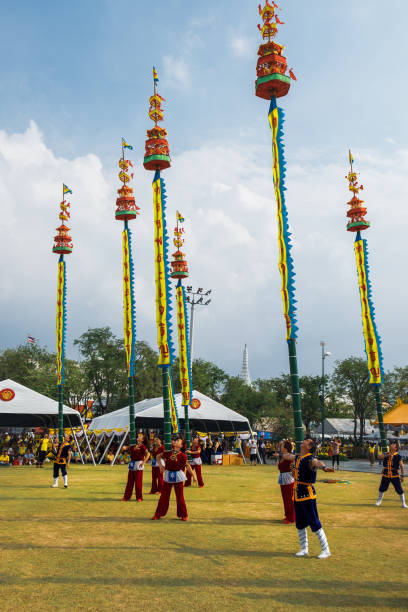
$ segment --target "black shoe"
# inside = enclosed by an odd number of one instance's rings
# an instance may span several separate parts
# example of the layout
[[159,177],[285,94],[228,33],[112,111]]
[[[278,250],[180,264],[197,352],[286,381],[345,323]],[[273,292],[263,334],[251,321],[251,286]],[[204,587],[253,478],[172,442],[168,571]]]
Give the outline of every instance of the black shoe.
[[64,488],[68,488],[68,485],[64,485]]

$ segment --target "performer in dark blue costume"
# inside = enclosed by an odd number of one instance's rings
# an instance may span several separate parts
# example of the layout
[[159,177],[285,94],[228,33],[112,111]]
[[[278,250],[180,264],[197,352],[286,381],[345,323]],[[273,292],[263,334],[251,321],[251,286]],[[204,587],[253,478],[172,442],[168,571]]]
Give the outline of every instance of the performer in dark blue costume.
[[378,499],[375,505],[380,506],[382,502],[383,496],[388,489],[390,482],[394,486],[396,493],[400,496],[402,508],[408,508],[406,504],[401,480],[405,477],[405,470],[402,458],[398,452],[399,448],[399,441],[391,442],[389,453],[380,455],[380,459],[383,459],[383,467],[381,483],[380,483]]
[[61,473],[63,477],[64,483],[64,488],[68,488],[68,483],[67,468],[70,464],[72,449],[70,443],[73,437],[67,434],[64,438],[62,442],[58,444],[57,448],[54,443],[52,451],[55,457],[54,462],[53,470],[54,484],[50,486],[57,489],[58,485],[59,470],[61,469]]
[[316,493],[313,485],[316,481],[316,472],[319,468],[326,472],[333,472],[335,468],[330,468],[314,456],[316,449],[316,444],[314,440],[307,438],[301,443],[300,450],[300,455],[291,455],[295,461],[294,466],[294,500],[296,524],[298,532],[301,548],[296,557],[308,556],[308,544],[307,527],[309,526],[318,537],[322,550],[318,557],[320,560],[331,556],[326,536],[319,519],[316,503]]

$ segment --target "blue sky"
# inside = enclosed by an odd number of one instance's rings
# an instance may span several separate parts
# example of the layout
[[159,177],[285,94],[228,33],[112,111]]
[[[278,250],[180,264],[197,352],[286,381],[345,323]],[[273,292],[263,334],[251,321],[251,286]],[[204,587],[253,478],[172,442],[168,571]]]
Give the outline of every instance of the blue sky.
[[[134,144],[133,159],[136,165],[135,195],[143,213],[134,226],[138,281],[138,336],[154,344],[150,175],[139,167],[143,153],[153,63],[159,71],[159,91],[166,100],[164,126],[168,129],[173,166],[165,175],[169,194],[169,215],[180,207],[186,219],[187,241],[192,283],[214,287],[212,310],[201,314],[196,341],[197,354],[220,364],[231,373],[239,371],[243,344],[248,343],[252,377],[265,376],[287,370],[276,261],[275,212],[270,170],[270,135],[266,120],[267,103],[254,96],[255,69],[259,42],[257,0],[164,1],[72,0],[68,3],[22,1],[0,6],[0,134],[0,187],[6,236],[1,248],[0,272],[7,287],[0,299],[0,314],[9,323],[1,332],[0,348],[17,345],[29,331],[50,347],[54,347],[54,263],[50,251],[61,179],[72,186],[72,232],[76,249],[69,262],[71,292],[69,342],[88,326],[108,324],[121,334],[119,227],[113,223],[117,157],[121,135]],[[394,295],[407,299],[398,268],[405,259],[407,140],[405,62],[408,50],[406,31],[408,6],[404,0],[346,0],[342,2],[282,0],[281,27],[277,40],[286,45],[286,56],[298,79],[282,102],[287,118],[285,138],[288,163],[288,206],[295,242],[294,253],[298,279],[300,369],[311,374],[319,369],[319,342],[323,334],[337,358],[363,353],[351,236],[344,231],[347,188],[344,178],[348,149],[351,145],[360,168],[372,227],[369,238],[380,332],[384,337],[385,366],[405,365],[404,318],[393,311]],[[33,241],[29,262],[19,241]],[[27,314],[27,298],[35,305]],[[398,218],[398,229],[392,223],[392,213]]]

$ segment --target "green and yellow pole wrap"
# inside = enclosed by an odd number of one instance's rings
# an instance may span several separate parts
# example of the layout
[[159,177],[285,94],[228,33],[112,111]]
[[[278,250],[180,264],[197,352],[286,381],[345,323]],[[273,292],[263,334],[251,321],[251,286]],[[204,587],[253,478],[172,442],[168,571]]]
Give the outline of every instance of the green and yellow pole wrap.
[[65,342],[66,324],[66,265],[64,257],[61,253],[58,263],[57,303],[56,320],[57,357],[57,376],[58,398],[58,429],[59,441],[62,442],[64,433],[63,422],[63,395],[64,373]]
[[373,385],[375,397],[382,450],[386,453],[387,447],[387,441],[383,418],[381,390],[383,371],[383,363],[381,347],[381,340],[376,328],[375,317],[375,310],[372,299],[372,294],[371,283],[369,277],[369,271],[367,241],[361,238],[360,232],[357,233],[354,246],[357,268],[361,307],[363,332],[369,377],[370,385]]
[[291,245],[287,210],[285,202],[285,185],[286,165],[284,156],[283,133],[284,111],[276,106],[276,98],[272,97],[268,117],[272,133],[273,167],[274,186],[277,205],[279,260],[279,268],[282,282],[281,289],[284,316],[287,330],[286,339],[288,346],[290,373],[292,396],[293,415],[295,434],[296,450],[299,451],[303,436],[303,430],[296,348],[297,328],[296,322],[295,289],[294,279],[295,275],[293,261],[291,253]]
[[128,222],[125,220],[123,235],[123,293],[124,315],[124,339],[126,356],[129,394],[129,429],[130,445],[136,444],[135,420],[134,403],[134,386],[133,379],[134,375],[135,351],[135,340],[136,336],[135,321],[134,275],[134,270],[132,254],[131,233],[128,227]]
[[189,331],[187,307],[185,291],[180,279],[176,287],[177,303],[177,319],[179,346],[179,363],[182,403],[184,407],[184,415],[186,443],[187,450],[191,445],[189,418],[188,410],[192,399],[192,378],[190,357],[189,350]]
[[164,181],[160,176],[160,171],[156,170],[153,181],[153,196],[155,260],[156,308],[157,342],[159,354],[158,365],[162,370],[164,424],[164,443],[166,451],[171,449],[171,436],[172,422],[174,432],[178,433],[178,424],[177,411],[171,387],[171,377],[170,366],[174,359],[174,349],[172,341],[171,306],[171,295],[170,274],[168,258],[168,237],[166,221],[166,193]]

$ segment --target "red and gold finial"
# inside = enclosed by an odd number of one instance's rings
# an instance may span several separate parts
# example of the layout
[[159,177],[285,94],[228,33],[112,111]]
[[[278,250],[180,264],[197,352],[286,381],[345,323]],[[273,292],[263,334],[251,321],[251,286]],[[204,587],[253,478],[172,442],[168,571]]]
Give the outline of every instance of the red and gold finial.
[[173,259],[174,259],[171,263],[172,270],[171,277],[177,279],[181,280],[188,277],[188,270],[187,261],[184,259],[185,255],[180,249],[184,243],[184,239],[181,238],[184,232],[184,228],[179,227],[179,223],[183,223],[184,219],[181,214],[177,210],[177,222],[176,226],[174,230],[174,237],[173,242],[177,249],[175,253],[173,253]]
[[350,173],[345,177],[349,183],[349,189],[353,194],[352,199],[347,204],[351,207],[347,212],[347,216],[349,219],[347,226],[347,231],[354,232],[363,231],[370,227],[370,222],[364,218],[368,210],[363,205],[365,201],[358,199],[357,194],[364,189],[363,185],[358,185],[357,174],[353,169],[353,164],[354,160],[351,151],[349,151]]
[[57,228],[58,234],[54,238],[53,252],[62,255],[71,253],[73,248],[72,240],[69,234],[70,228],[65,223],[70,217],[70,213],[68,210],[71,204],[66,202],[65,197],[68,194],[72,194],[72,190],[63,183],[62,193],[63,197],[60,207],[59,219],[61,220],[61,225]]
[[154,171],[159,170],[163,170],[170,167],[170,162],[169,147],[167,139],[167,131],[157,124],[163,120],[164,116],[161,104],[166,101],[156,91],[156,86],[158,82],[158,75],[154,66],[153,71],[154,92],[149,100],[150,106],[148,116],[153,120],[155,124],[153,128],[147,131],[147,139],[145,145],[145,155],[143,164],[145,169]]
[[133,147],[126,140],[122,138],[122,156],[118,163],[120,170],[118,177],[123,184],[121,188],[117,190],[118,196],[116,203],[117,209],[116,207],[115,218],[118,220],[128,221],[136,218],[139,213],[140,208],[135,203],[135,199],[133,195],[133,189],[127,184],[133,177],[133,173],[129,174],[128,175],[129,167],[133,168],[132,162],[130,160],[126,159],[124,153],[125,149],[133,150]]
[[273,0],[271,5],[267,0],[263,8],[259,4],[259,12],[263,22],[263,26],[257,24],[262,36],[262,38],[268,42],[260,45],[258,52],[259,57],[257,64],[257,79],[255,83],[256,96],[269,100],[273,97],[278,98],[286,95],[289,91],[291,79],[297,80],[291,68],[286,76],[287,65],[287,61],[283,54],[284,46],[280,45],[272,40],[276,35],[278,31],[277,24],[283,25],[284,22],[280,21],[277,15],[277,11],[280,10],[278,6]]

